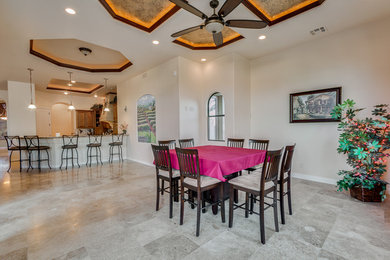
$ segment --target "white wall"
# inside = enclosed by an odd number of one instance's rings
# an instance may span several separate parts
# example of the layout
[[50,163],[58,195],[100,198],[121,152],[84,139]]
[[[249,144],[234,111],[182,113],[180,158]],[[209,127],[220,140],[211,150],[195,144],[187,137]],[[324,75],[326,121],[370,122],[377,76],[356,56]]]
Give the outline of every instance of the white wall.
[[251,65],[251,111],[252,115],[251,132],[252,137],[262,137],[271,139],[270,148],[276,149],[288,144],[297,143],[297,148],[293,168],[294,172],[301,174],[305,177],[324,181],[333,182],[339,178],[337,174],[338,170],[346,168],[345,157],[336,153],[338,138],[337,123],[329,123],[289,124],[289,93],[339,86],[343,86],[343,99],[352,99],[356,101],[359,107],[367,107],[382,103],[390,103],[390,54],[389,50],[390,36],[387,32],[390,27],[390,19],[375,23],[363,25],[357,28],[306,43],[289,49],[254,60]]
[[[139,143],[137,135],[137,109],[136,104],[138,99],[145,94],[150,94],[154,96],[156,100],[156,135],[157,140],[170,139],[179,139],[179,120],[179,90],[177,74],[178,72],[178,58],[176,57],[142,74],[132,78],[122,83],[117,85],[118,97],[118,115],[119,123],[126,122],[129,124],[128,129],[129,138],[127,138],[127,154],[128,158],[133,160],[151,164],[153,160],[150,143]],[[124,106],[127,106],[127,112],[124,112]]]
[[42,91],[37,90],[35,94],[36,102],[37,107],[51,109],[52,105],[59,103],[70,104],[72,99],[73,104],[77,110],[89,110],[93,105],[97,103],[102,104],[103,100],[100,98],[96,98],[89,96],[84,96],[72,94],[71,96],[62,94],[64,93],[59,94]]
[[[31,101],[30,92],[30,87],[29,83],[18,82],[12,81],[7,81],[8,93],[8,120],[7,125],[8,135],[36,135],[36,119],[35,110],[29,110],[28,107]],[[33,83],[33,99],[35,95],[35,87]]]

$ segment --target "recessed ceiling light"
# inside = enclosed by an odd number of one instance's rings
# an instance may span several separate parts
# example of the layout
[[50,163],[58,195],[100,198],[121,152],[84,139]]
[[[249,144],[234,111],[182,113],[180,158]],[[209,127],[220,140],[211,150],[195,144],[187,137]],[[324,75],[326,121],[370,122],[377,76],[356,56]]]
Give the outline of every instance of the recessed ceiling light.
[[262,35],[258,37],[260,38],[258,39],[262,40],[266,39],[266,36],[264,35]]
[[203,62],[207,61],[207,59],[203,58],[200,60]]
[[158,45],[159,43],[159,41],[155,40],[154,39],[153,44]]
[[72,15],[76,14],[76,11],[74,9],[70,8],[66,8],[65,10],[68,14],[72,14]]

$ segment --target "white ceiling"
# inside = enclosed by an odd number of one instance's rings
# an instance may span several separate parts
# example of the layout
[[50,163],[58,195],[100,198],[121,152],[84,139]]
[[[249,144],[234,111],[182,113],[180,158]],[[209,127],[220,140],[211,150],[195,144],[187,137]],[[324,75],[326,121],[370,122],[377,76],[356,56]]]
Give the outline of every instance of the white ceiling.
[[[51,78],[67,79],[69,69],[60,67],[29,54],[29,39],[38,39],[75,38],[119,51],[129,59],[134,65],[120,73],[92,73],[73,70],[73,80],[103,85],[105,77],[109,78],[109,85],[114,85],[176,56],[181,56],[199,62],[202,57],[211,60],[229,53],[235,52],[249,59],[253,59],[269,53],[337,32],[390,15],[390,0],[327,0],[320,6],[293,18],[263,30],[235,29],[246,38],[218,50],[194,51],[172,43],[171,34],[182,29],[200,24],[201,20],[197,17],[181,9],[151,33],[147,33],[114,19],[97,0],[0,0],[0,88],[5,88],[7,80],[28,82],[28,74],[27,67],[34,68],[33,80],[39,89],[44,89]],[[235,18],[258,19],[248,9],[241,5],[227,17]],[[189,2],[207,14],[211,11],[207,0],[189,0]],[[322,36],[312,36],[308,31],[321,26],[326,26],[329,31]],[[77,15],[69,15],[63,10],[69,6],[77,11]],[[265,34],[268,38],[262,41],[258,40],[260,34]],[[152,40],[160,40],[160,45],[153,45]]]

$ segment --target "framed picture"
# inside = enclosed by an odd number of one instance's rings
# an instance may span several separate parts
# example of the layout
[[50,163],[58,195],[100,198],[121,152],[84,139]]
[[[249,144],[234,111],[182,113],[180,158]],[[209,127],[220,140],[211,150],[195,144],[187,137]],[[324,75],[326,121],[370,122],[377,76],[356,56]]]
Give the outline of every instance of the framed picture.
[[333,109],[336,105],[340,104],[341,100],[341,87],[336,87],[338,88],[333,88],[304,92],[290,94],[290,123],[299,123],[322,122],[339,122],[340,120],[332,118],[331,113]]

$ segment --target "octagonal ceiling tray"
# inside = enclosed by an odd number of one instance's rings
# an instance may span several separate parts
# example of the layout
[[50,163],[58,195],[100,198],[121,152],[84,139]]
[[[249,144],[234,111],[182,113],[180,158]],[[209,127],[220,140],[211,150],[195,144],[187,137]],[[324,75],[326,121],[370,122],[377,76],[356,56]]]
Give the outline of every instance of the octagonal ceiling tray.
[[275,24],[299,14],[322,4],[326,0],[243,0],[242,3],[260,18],[266,22],[270,25]]
[[[107,48],[94,44],[75,39],[39,39],[39,40],[30,40],[30,53],[36,56],[59,66],[75,69],[91,72],[120,72],[132,65],[132,64],[123,54],[118,51]],[[91,52],[84,53],[80,51],[80,48],[88,48]]]
[[95,84],[79,82],[72,83],[71,87],[68,86],[69,82],[69,80],[55,79],[51,79],[47,87],[48,90],[53,90],[64,91],[80,93],[86,94],[90,94],[100,89],[105,86],[99,84]]
[[106,9],[111,15],[114,18],[123,22],[131,25],[145,31],[150,32],[157,28],[161,24],[176,12],[180,9],[180,8],[168,0],[99,0],[100,2]]

